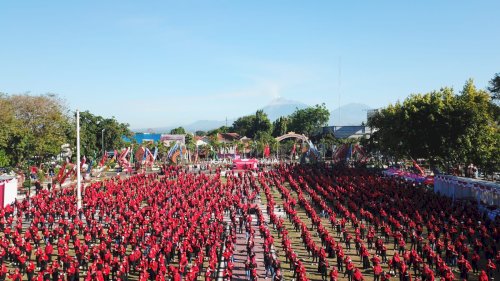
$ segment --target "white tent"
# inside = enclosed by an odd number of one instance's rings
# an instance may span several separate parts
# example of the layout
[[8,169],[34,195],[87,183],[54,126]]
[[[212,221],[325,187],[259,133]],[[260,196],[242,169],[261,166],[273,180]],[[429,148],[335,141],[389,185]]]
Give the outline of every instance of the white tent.
[[18,186],[18,181],[16,177],[10,176],[0,176],[0,206],[4,207],[10,204],[14,203],[17,196]]

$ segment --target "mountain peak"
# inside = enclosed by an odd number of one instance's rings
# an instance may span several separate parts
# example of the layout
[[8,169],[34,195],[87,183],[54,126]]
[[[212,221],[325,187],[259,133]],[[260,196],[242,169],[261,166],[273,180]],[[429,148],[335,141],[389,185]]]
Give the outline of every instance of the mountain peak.
[[279,97],[274,99],[266,106],[273,106],[290,105],[295,105],[297,104],[306,105],[302,103],[301,102],[287,99],[283,97]]
[[297,108],[302,109],[307,107],[307,105],[299,101],[289,100],[282,97],[278,97],[270,102],[270,103],[261,109],[267,114],[269,119],[273,121],[283,116],[287,116],[293,113]]

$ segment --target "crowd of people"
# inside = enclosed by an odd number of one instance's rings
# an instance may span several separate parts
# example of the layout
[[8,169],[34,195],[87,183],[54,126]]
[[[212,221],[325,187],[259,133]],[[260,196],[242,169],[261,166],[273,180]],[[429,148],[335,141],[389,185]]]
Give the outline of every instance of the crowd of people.
[[[310,280],[311,272],[305,260],[311,260],[316,266],[314,276],[321,276],[322,280],[336,280],[345,277],[350,281],[361,281],[372,275],[375,281],[397,278],[404,281],[420,279],[424,281],[464,279],[492,280],[500,268],[500,255],[497,248],[500,237],[498,222],[490,220],[479,213],[475,203],[468,201],[455,201],[398,179],[385,177],[359,169],[338,169],[326,164],[312,165],[283,164],[273,169],[255,174],[227,172],[223,181],[219,170],[212,174],[191,173],[176,167],[164,167],[161,174],[139,174],[126,179],[116,178],[90,184],[84,189],[83,208],[77,211],[74,189],[40,189],[30,197],[0,209],[0,280],[100,280],[197,280],[234,279],[233,270],[238,263],[243,266],[247,280],[265,279],[284,280],[283,266],[287,266],[296,280]],[[242,262],[234,259],[237,232],[245,232],[246,259]],[[256,247],[262,247],[263,273],[259,273]],[[266,206],[258,206],[261,194],[266,197]],[[263,242],[256,246],[255,236],[259,234]],[[300,238],[293,238],[292,232],[297,233]],[[303,248],[308,255],[299,255]]]
[[[283,166],[276,170],[268,173],[264,178],[272,178],[277,189],[281,192],[285,210],[291,223],[301,232],[305,249],[319,258],[318,269],[324,277],[328,259],[324,259],[324,250],[330,259],[337,258],[336,268],[330,268],[330,280],[337,280],[338,272],[343,271],[349,280],[362,280],[367,273],[374,275],[374,279],[386,279],[397,276],[402,280],[433,280],[438,277],[444,280],[462,279],[467,281],[477,273],[477,278],[484,280],[493,279],[498,270],[500,258],[497,248],[499,237],[498,224],[479,213],[476,205],[469,201],[461,201],[453,202],[448,198],[437,195],[432,191],[398,179],[382,177],[362,170],[346,169],[332,169],[327,166],[300,166]],[[297,204],[304,210],[316,231],[314,235],[308,234],[307,225],[297,217]],[[350,250],[353,241],[360,261],[357,265],[344,252]],[[311,237],[319,236],[323,246],[319,247]],[[331,227],[325,227],[322,223],[322,217],[328,218]],[[388,250],[394,251],[393,257],[388,257]],[[286,182],[292,189],[283,188]],[[331,232],[336,229],[336,238]],[[291,189],[296,195],[290,196]],[[276,225],[281,230],[281,222]]]

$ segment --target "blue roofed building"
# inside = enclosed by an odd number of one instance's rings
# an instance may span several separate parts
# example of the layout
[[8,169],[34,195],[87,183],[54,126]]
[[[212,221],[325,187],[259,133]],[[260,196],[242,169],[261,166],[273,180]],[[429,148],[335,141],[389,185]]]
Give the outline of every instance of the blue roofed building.
[[[162,134],[152,133],[136,133],[131,137],[139,144],[141,144],[145,142],[156,142],[160,141]],[[132,140],[124,136],[123,139],[128,142],[131,142]]]

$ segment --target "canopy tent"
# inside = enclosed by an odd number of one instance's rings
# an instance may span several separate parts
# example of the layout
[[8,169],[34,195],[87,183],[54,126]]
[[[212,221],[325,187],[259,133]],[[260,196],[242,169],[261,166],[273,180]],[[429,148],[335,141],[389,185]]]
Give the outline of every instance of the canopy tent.
[[412,181],[418,183],[427,185],[431,185],[434,184],[434,177],[432,176],[427,176],[413,173],[394,168],[390,168],[388,169],[383,171],[382,173],[387,176],[393,176],[402,178],[406,180],[407,181]]
[[4,207],[15,202],[17,195],[18,181],[16,177],[10,176],[0,176],[0,207]]
[[255,170],[257,169],[258,161],[257,159],[235,159],[233,162],[233,169],[236,170]]

